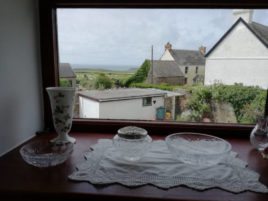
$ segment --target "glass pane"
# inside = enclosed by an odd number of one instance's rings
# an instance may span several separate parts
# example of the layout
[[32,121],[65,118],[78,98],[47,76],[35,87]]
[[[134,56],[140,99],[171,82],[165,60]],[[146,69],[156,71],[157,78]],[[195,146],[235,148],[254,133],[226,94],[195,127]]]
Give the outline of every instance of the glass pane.
[[225,123],[255,123],[257,118],[263,116],[268,80],[268,10],[222,9],[57,9],[59,51],[60,63],[60,85],[76,87],[77,91],[75,110],[75,118],[83,118],[153,120]]
[[152,104],[152,97],[147,97],[143,98],[143,106],[151,106]]

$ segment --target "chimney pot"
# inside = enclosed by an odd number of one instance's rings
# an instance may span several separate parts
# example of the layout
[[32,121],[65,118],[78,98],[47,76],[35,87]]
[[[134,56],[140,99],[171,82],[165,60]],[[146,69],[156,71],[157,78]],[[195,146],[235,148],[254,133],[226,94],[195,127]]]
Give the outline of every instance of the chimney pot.
[[165,46],[165,50],[171,50],[172,49],[172,45],[168,42]]
[[234,19],[235,21],[239,19],[240,18],[242,18],[245,22],[250,23],[252,22],[253,12],[253,10],[251,9],[234,9],[233,12]]
[[204,56],[206,53],[206,47],[205,46],[201,46],[200,48],[199,46],[199,50],[200,54]]

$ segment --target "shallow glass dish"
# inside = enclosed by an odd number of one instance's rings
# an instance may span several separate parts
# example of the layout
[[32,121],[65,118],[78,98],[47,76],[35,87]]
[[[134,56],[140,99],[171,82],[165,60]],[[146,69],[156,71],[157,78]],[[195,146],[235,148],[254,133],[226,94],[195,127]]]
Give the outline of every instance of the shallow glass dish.
[[205,134],[195,133],[177,133],[167,136],[165,139],[167,146],[171,153],[179,160],[185,163],[197,165],[214,165],[219,163],[227,157],[231,150],[231,144],[223,139],[213,136]]
[[58,145],[60,144],[53,144],[49,142],[39,141],[34,141],[25,145],[20,149],[20,153],[25,162],[26,162],[31,165],[38,167],[46,167],[55,166],[62,163],[66,161],[71,154],[73,150],[73,145],[72,143],[64,144]]

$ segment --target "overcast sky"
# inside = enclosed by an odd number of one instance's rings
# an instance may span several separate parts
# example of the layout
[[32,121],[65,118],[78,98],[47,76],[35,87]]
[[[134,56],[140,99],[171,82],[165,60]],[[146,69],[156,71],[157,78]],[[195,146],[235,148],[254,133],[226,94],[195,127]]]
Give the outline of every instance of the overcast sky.
[[[128,66],[140,66],[145,59],[151,57],[151,46],[154,45],[154,59],[159,59],[164,51],[164,46],[167,42],[171,42],[173,49],[189,49],[196,50],[202,45],[207,47],[207,49],[211,48],[230,27],[234,22],[232,10],[206,9],[145,9],[58,9],[58,26],[60,57],[60,62],[68,62],[72,64],[82,64],[92,66],[109,65]],[[268,25],[268,10],[254,10],[253,21],[266,25]]]

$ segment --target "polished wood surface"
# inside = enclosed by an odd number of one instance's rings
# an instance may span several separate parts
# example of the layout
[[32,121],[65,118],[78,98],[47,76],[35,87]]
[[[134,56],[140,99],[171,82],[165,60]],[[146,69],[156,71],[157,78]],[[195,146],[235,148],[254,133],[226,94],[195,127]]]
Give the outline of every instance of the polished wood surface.
[[[251,192],[245,192],[236,194],[218,189],[213,189],[202,191],[198,191],[182,186],[164,190],[158,188],[150,185],[134,188],[129,188],[118,184],[94,186],[87,182],[76,182],[68,180],[67,176],[75,170],[75,165],[85,160],[83,154],[88,150],[90,146],[96,143],[99,138],[112,138],[114,134],[94,133],[71,133],[77,140],[73,154],[65,163],[55,167],[47,168],[37,168],[29,165],[24,162],[19,153],[19,147],[0,158],[0,199],[4,200],[91,200],[115,199],[116,200],[184,200],[199,201],[203,200],[220,201],[232,200],[233,201],[263,201],[268,200],[268,194],[255,193]],[[250,168],[261,174],[260,181],[268,186],[268,160],[263,159],[258,152],[254,150],[250,144],[248,139],[228,137],[227,140],[233,145],[233,150],[239,153],[239,157],[248,163]],[[55,134],[41,134],[32,140],[42,139],[47,140],[55,136]],[[153,139],[160,139],[164,136],[153,136]]]

